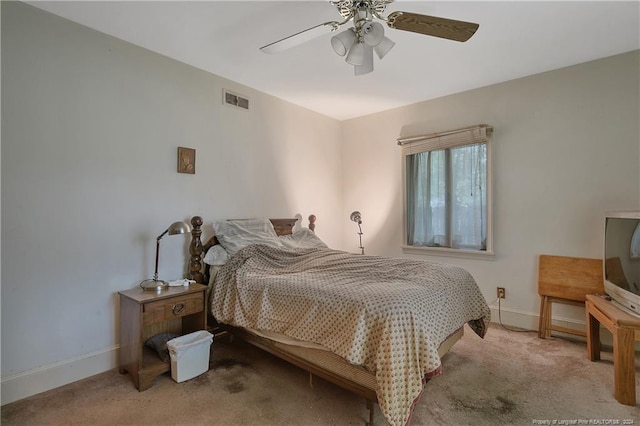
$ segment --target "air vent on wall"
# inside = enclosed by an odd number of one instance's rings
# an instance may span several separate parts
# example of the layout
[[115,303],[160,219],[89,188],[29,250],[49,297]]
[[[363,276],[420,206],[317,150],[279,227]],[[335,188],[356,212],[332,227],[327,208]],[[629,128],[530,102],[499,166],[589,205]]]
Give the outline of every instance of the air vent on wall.
[[223,101],[226,105],[246,110],[249,110],[249,99],[245,97],[235,93],[225,90],[223,92]]

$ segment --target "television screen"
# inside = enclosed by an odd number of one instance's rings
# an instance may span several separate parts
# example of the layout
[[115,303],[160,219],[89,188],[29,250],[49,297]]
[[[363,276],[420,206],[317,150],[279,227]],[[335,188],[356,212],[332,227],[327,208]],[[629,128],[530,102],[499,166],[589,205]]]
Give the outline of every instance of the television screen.
[[614,300],[640,315],[640,213],[619,213],[607,215],[605,227],[604,266],[605,289]]

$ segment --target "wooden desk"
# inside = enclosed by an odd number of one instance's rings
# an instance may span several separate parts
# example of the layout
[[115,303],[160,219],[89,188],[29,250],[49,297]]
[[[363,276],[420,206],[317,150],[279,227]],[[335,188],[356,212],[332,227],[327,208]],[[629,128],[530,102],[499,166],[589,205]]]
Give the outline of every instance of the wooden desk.
[[640,332],[640,319],[619,309],[611,302],[600,296],[592,295],[586,295],[587,344],[587,353],[589,360],[596,361],[600,359],[600,351],[599,324],[601,324],[613,334],[613,352],[615,397],[618,402],[627,405],[636,406],[634,337],[636,332]]

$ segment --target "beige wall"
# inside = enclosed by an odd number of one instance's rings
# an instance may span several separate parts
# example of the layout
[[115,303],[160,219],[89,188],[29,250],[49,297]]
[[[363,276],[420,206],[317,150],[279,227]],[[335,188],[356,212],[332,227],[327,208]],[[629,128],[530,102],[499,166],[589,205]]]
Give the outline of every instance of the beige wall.
[[[116,366],[117,345],[117,291],[137,286],[138,282],[153,275],[155,239],[171,222],[202,214],[209,236],[212,221],[232,217],[318,215],[318,233],[329,245],[340,246],[341,179],[340,126],[339,122],[86,28],[18,2],[2,2],[2,403]],[[161,240],[160,278],[175,279],[184,275],[188,239],[180,235]],[[195,175],[176,173],[178,145],[197,149]],[[222,104],[223,87],[251,98],[251,111],[235,110]]]
[[[544,253],[562,255],[601,258],[603,247],[603,215],[607,210],[640,210],[639,51],[625,54],[466,92],[348,121],[343,123],[344,215],[357,208],[363,215],[364,244],[370,254],[401,256],[403,203],[400,148],[396,144],[397,137],[429,133],[484,123],[494,125],[494,247],[496,255],[494,260],[473,260],[448,257],[422,257],[462,265],[474,275],[488,301],[495,301],[497,285],[506,288],[507,298],[501,305],[508,321],[536,328],[539,302],[536,279],[537,256]],[[358,246],[354,226],[345,225],[345,246],[355,251]],[[584,323],[583,311],[559,309],[557,314]]]

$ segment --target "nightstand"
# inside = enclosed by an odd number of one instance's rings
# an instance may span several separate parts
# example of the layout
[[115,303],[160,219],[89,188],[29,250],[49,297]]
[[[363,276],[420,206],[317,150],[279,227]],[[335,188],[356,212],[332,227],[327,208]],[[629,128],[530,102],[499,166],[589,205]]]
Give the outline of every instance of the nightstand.
[[123,374],[128,372],[131,376],[136,387],[139,391],[143,391],[152,386],[155,377],[170,370],[170,362],[163,362],[155,351],[145,347],[144,343],[151,337],[161,333],[186,334],[195,331],[206,329],[205,285],[197,284],[192,284],[187,287],[170,287],[159,292],[143,290],[139,288],[119,292],[120,300],[120,356],[119,371]]

